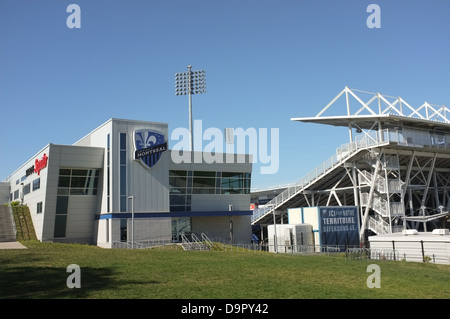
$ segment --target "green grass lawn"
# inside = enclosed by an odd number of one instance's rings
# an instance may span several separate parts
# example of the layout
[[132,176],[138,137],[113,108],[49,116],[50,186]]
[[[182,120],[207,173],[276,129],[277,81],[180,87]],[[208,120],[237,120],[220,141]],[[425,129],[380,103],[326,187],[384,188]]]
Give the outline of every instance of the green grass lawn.
[[[167,299],[288,299],[357,298],[361,299],[398,298],[417,299],[440,298],[450,298],[450,266],[425,263],[394,261],[346,260],[343,256],[307,255],[288,255],[245,251],[235,252],[213,251],[194,251],[151,249],[136,250],[108,249],[85,245],[29,242],[22,242],[29,249],[17,250],[0,250],[0,298],[33,298],[134,299],[138,298]],[[381,270],[381,288],[368,288],[366,282],[369,275],[366,268],[370,264],[378,264]],[[66,270],[69,264],[77,264],[81,270],[81,288],[67,288],[66,281],[70,274]]]

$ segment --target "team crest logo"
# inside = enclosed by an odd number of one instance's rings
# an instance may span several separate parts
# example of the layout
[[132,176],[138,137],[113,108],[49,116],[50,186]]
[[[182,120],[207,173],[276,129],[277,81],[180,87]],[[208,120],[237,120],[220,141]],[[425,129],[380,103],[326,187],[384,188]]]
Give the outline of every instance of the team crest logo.
[[154,166],[158,162],[161,157],[163,152],[167,150],[167,142],[165,141],[165,137],[163,133],[146,129],[136,130],[134,134],[135,159],[141,162],[145,167],[150,168]]

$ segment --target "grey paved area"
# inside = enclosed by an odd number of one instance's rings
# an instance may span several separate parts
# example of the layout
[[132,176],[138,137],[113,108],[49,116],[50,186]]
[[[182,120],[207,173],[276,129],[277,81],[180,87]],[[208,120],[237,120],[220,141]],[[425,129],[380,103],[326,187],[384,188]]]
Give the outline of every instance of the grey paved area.
[[26,249],[28,248],[18,242],[0,242],[0,249]]

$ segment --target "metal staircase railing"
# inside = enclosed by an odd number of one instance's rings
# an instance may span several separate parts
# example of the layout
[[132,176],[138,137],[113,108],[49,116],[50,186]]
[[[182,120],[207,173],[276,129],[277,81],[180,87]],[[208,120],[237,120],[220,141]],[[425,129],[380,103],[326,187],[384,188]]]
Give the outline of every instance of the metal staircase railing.
[[[386,178],[380,175],[378,175],[375,185],[375,188],[378,192],[383,193],[401,193],[401,181],[397,179],[388,179],[387,181],[388,185],[386,185]],[[359,172],[359,184],[362,185],[371,185],[373,175],[369,172],[365,170],[363,170]]]
[[385,145],[390,143],[390,137],[389,130],[385,129],[380,132],[372,132],[372,134],[367,134],[360,138],[356,138],[354,142],[341,145],[337,150],[336,154],[324,162],[309,173],[292,186],[289,187],[262,207],[258,209],[254,210],[252,217],[252,223],[272,213],[274,209],[282,205],[295,196],[300,193],[314,182],[330,172],[330,171],[344,163],[348,159],[353,156],[361,150],[376,146]]
[[[404,216],[404,208],[402,202],[389,202],[378,195],[378,194],[374,193],[371,207],[375,212],[379,214],[383,217],[389,217]],[[361,206],[365,207],[368,205],[369,193],[361,193]]]
[[209,249],[222,250],[218,245],[210,240],[208,236],[204,233],[201,234],[202,240],[211,248]]
[[182,241],[182,245],[183,249],[188,250],[210,250],[215,246],[212,242],[204,233],[200,234],[200,239],[198,235],[194,233],[190,233],[190,238],[189,240],[188,236],[184,233],[181,234]]
[[385,234],[389,233],[389,224],[385,221],[381,219],[380,220],[376,220],[376,219],[370,216],[369,215],[367,226],[368,224],[368,228],[377,234]]

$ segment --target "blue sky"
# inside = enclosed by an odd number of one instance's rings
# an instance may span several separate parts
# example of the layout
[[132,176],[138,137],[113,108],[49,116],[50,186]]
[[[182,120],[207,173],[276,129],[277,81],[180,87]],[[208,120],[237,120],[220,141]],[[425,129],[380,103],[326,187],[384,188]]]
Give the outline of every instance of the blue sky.
[[[279,171],[275,174],[259,175],[259,163],[255,164],[252,183],[255,188],[294,182],[333,155],[339,145],[348,142],[348,133],[346,129],[290,121],[292,117],[314,116],[346,86],[401,97],[416,107],[425,102],[450,106],[450,0],[379,1],[347,0],[336,1],[264,0],[181,0],[37,1],[0,0],[0,181],[5,178],[47,144],[71,144],[110,118],[135,119],[169,123],[169,131],[179,127],[188,127],[188,97],[174,95],[174,73],[186,71],[186,65],[193,65],[193,70],[206,70],[207,93],[193,97],[193,119],[203,120],[203,128],[279,128]],[[381,7],[381,29],[371,29],[366,26],[367,6],[373,2]],[[66,26],[67,6],[73,3],[81,7],[81,29],[71,29]]]

